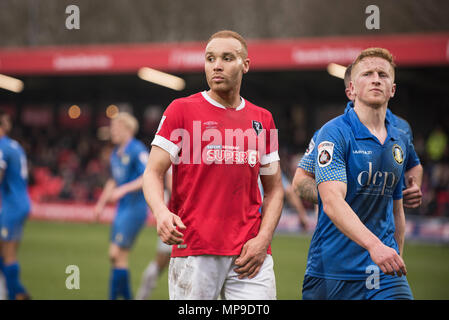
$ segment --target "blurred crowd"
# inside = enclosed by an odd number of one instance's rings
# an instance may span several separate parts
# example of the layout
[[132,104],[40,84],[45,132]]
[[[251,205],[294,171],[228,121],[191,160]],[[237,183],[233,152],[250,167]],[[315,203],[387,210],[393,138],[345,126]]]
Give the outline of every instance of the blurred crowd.
[[[62,130],[54,127],[36,128],[24,126],[16,126],[10,136],[20,142],[26,150],[29,166],[29,189],[32,200],[36,202],[54,202],[93,203],[98,199],[103,186],[109,175],[109,156],[113,146],[106,140],[99,140],[96,130]],[[446,128],[441,125],[435,127],[428,135],[424,136],[419,132],[415,132],[414,145],[424,167],[424,174],[422,186],[423,198],[423,204],[418,209],[407,209],[407,214],[426,216],[449,216],[449,137]],[[300,137],[295,143],[282,144],[283,137],[280,133],[280,149],[281,163],[284,173],[291,181],[295,171],[297,163],[307,146],[309,137],[304,132],[293,134]],[[145,136],[144,142],[150,142],[152,137]]]

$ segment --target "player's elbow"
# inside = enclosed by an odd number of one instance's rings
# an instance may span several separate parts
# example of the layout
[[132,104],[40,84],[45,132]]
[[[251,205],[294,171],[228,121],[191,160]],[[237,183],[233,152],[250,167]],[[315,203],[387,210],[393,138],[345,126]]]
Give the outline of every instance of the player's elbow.
[[323,209],[323,210],[330,219],[333,220],[337,211],[336,209],[340,206],[339,203],[341,200],[339,196],[331,192],[326,192],[322,194],[321,193],[321,198]]
[[300,191],[303,187],[304,185],[310,178],[302,168],[297,168],[292,183],[293,190],[297,196],[301,197],[302,196]]

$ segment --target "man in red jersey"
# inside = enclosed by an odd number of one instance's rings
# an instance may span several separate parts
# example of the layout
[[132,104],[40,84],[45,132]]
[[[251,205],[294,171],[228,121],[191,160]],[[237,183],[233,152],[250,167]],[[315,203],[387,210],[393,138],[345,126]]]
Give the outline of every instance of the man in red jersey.
[[[173,246],[169,270],[169,299],[225,299],[276,299],[276,289],[270,245],[274,231],[279,221],[283,203],[283,191],[279,163],[277,133],[271,113],[240,97],[240,89],[243,75],[250,70],[246,42],[240,35],[232,31],[224,30],[216,33],[210,37],[205,50],[205,73],[210,89],[184,98],[174,100],[165,111],[153,142],[144,178],[143,188],[145,196],[157,221],[157,232],[162,241]],[[173,162],[172,196],[168,208],[163,201],[163,177]],[[263,203],[258,188],[259,173],[265,191]],[[262,204],[262,212],[258,211]]]

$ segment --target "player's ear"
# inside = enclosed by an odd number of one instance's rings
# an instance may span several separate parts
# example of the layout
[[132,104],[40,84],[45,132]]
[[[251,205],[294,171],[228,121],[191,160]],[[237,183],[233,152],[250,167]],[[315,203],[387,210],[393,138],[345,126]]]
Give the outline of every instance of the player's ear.
[[352,79],[349,83],[349,92],[347,92],[347,96],[349,97],[349,95],[354,98],[355,94],[355,88],[353,80]]
[[243,60],[242,58],[243,64],[243,74],[247,73],[249,71],[250,59],[248,58],[244,58]]
[[391,91],[391,96],[389,97],[393,98],[395,94],[396,89],[396,85],[397,84],[393,83]]

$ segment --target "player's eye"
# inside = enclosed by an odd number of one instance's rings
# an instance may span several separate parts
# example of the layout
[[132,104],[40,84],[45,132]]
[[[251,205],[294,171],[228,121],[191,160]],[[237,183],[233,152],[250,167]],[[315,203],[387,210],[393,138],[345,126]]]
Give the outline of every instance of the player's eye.
[[206,56],[206,61],[211,62],[212,62],[216,59],[212,56],[208,56],[207,58]]
[[233,60],[233,57],[229,55],[227,57],[226,55],[223,59],[223,60],[228,62]]

